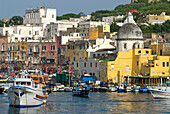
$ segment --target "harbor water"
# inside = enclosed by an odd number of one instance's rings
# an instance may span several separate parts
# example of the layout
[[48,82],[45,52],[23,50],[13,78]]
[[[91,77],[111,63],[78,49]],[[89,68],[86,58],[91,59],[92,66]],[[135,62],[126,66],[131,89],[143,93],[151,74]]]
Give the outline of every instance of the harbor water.
[[9,106],[8,98],[7,94],[0,94],[0,114],[58,114],[62,113],[63,114],[67,113],[78,114],[82,113],[91,114],[98,114],[125,113],[131,113],[129,114],[135,113],[139,113],[146,114],[151,113],[149,114],[162,113],[170,113],[170,99],[168,100],[154,100],[151,94],[147,93],[118,93],[116,92],[112,93],[106,92],[108,93],[91,93],[89,94],[89,98],[85,98],[73,96],[71,92],[60,92],[55,93],[51,93],[47,100],[47,104],[45,104],[39,107],[29,108],[14,108]]

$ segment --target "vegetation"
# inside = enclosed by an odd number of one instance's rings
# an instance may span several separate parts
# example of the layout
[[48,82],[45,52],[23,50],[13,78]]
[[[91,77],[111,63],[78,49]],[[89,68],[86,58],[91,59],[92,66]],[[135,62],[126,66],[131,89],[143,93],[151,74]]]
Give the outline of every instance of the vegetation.
[[120,27],[115,23],[112,23],[110,26],[110,32],[118,32]]
[[161,25],[155,24],[157,25],[152,25],[145,27],[141,27],[142,31],[145,33],[170,33],[170,20],[167,20],[166,22]]
[[13,16],[9,21],[5,22],[4,23],[1,19],[0,22],[0,27],[4,26],[2,25],[5,24],[6,26],[15,25],[22,25],[23,23],[23,18],[19,16]]
[[69,20],[71,18],[78,18],[86,14],[82,13],[84,12],[80,12],[79,14],[70,13],[62,15],[63,16],[57,16],[57,20]]
[[110,16],[125,15],[127,11],[128,12],[130,10],[137,10],[139,12],[143,12],[145,14],[161,14],[162,12],[166,12],[167,15],[170,15],[170,6],[169,1],[167,4],[167,1],[161,2],[147,3],[146,1],[148,0],[139,0],[142,2],[138,3],[134,3],[122,5],[117,6],[114,10],[102,10],[91,13],[91,14],[94,20],[94,18],[97,20],[101,20],[102,18],[103,17]]

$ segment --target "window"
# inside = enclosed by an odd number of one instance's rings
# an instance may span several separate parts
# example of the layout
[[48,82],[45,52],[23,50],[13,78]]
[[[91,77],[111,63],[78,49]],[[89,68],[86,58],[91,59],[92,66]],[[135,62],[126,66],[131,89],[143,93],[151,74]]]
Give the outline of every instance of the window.
[[29,31],[29,35],[31,35],[31,31]]
[[114,65],[111,65],[111,71],[114,71]]
[[167,67],[169,67],[169,62],[167,62]]
[[20,50],[20,46],[18,46],[18,50]]
[[73,57],[73,61],[75,61],[75,57]]
[[126,69],[126,71],[129,71],[129,66],[127,64]]
[[84,64],[84,67],[86,67],[86,61]]
[[90,67],[92,67],[92,61],[90,64]]
[[124,43],[124,49],[128,48],[127,47],[127,43]]
[[163,61],[162,66],[165,67],[165,62],[164,63]]
[[51,47],[52,52],[53,51],[55,50],[55,46],[53,44]]
[[42,50],[45,51],[46,50],[46,46],[42,46]]
[[77,63],[77,68],[78,66],[78,61]]
[[137,60],[137,65],[138,67],[139,63]]
[[59,47],[57,50],[57,54],[60,54],[61,53],[61,49]]
[[140,51],[139,49],[138,54],[141,54],[141,50]]
[[146,51],[146,54],[150,53],[148,52],[150,51]]
[[160,50],[160,54],[162,57],[162,50]]
[[93,54],[93,58],[95,58],[95,54]]
[[54,18],[54,15],[52,15],[52,18]]
[[82,49],[82,45],[80,45],[80,49]]
[[106,27],[104,27],[104,30],[106,30]]
[[97,67],[97,63],[95,63],[95,67]]

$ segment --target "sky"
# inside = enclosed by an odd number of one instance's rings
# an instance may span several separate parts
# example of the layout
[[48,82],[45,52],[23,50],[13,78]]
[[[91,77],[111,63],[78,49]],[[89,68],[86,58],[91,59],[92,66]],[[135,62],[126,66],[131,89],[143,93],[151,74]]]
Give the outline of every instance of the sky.
[[64,14],[70,13],[74,13],[77,14],[81,12],[85,13],[86,14],[90,14],[98,10],[112,10],[117,6],[121,4],[125,4],[130,3],[131,0],[0,0],[0,19],[7,18],[11,18],[14,16],[22,16],[22,18],[25,14],[25,10],[28,9],[32,8],[37,9],[41,7],[42,6],[46,6],[44,7],[49,8],[56,9],[57,11],[57,15],[60,16]]

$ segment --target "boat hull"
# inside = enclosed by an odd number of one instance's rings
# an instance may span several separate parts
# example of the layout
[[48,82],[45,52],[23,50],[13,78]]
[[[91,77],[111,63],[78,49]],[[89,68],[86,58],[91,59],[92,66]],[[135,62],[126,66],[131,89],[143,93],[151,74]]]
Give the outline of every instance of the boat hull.
[[156,99],[169,99],[170,97],[170,93],[152,93],[152,94],[155,100]]
[[23,87],[18,87],[14,86],[14,87],[9,88],[8,93],[8,95],[10,106],[19,107],[34,107],[39,106],[45,103],[46,101],[46,97],[41,90],[36,90],[35,88]]
[[88,97],[89,93],[90,90],[73,90],[73,96]]

